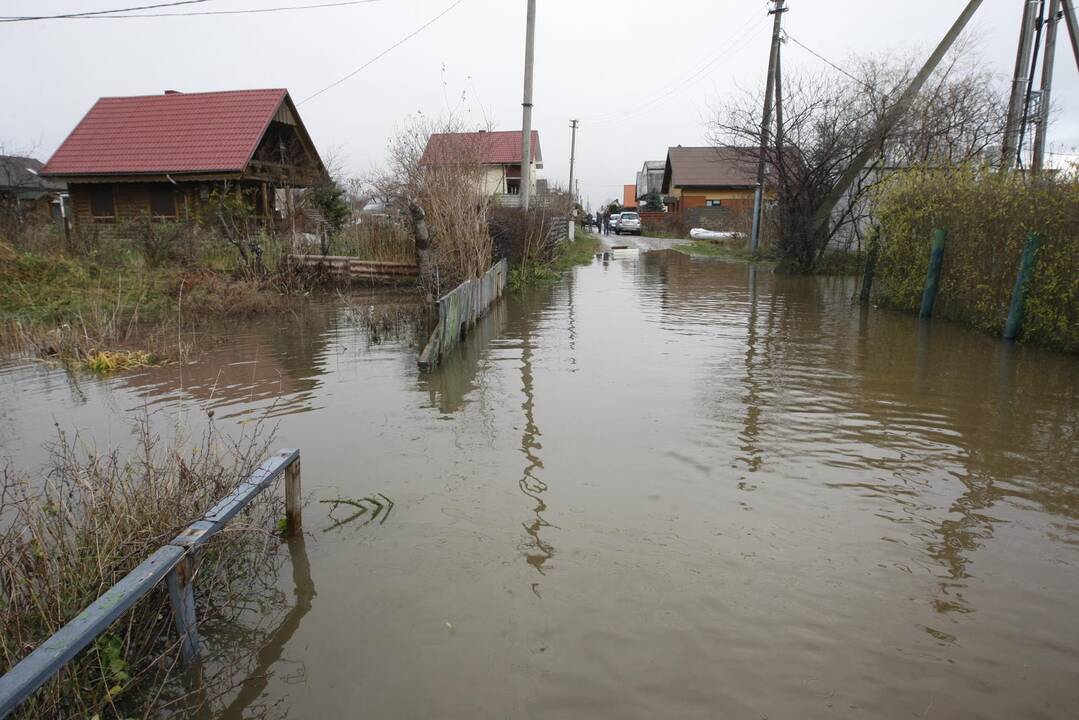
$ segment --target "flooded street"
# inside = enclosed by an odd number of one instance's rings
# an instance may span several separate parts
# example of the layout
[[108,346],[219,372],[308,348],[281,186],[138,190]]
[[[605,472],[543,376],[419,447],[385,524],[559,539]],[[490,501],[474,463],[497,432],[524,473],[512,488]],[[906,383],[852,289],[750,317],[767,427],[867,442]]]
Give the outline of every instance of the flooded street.
[[[1003,343],[962,327],[857,306],[852,279],[783,277],[744,265],[694,260],[673,252],[653,252],[579,268],[553,287],[508,296],[439,371],[420,376],[404,296],[380,294],[351,308],[332,304],[216,334],[197,365],[158,368],[101,380],[22,360],[0,364],[0,455],[31,471],[41,467],[57,425],[103,447],[130,442],[129,421],[148,409],[158,430],[200,433],[212,408],[217,427],[232,433],[269,414],[279,425],[274,445],[302,451],[306,540],[288,549],[279,586],[285,603],[258,642],[258,663],[225,717],[235,720],[265,710],[300,718],[1074,718],[1079,691],[1079,359]],[[385,522],[333,524],[348,514],[317,501],[377,494],[396,502]]]

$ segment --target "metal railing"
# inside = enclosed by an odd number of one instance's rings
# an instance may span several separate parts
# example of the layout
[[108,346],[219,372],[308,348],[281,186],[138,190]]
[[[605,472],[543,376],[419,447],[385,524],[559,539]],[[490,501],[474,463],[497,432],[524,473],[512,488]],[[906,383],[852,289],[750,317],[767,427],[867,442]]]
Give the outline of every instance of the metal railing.
[[161,547],[0,678],[0,719],[9,714],[164,579],[167,585],[181,644],[182,656],[187,663],[198,663],[199,647],[193,581],[196,552],[258,495],[284,474],[285,480],[286,529],[287,536],[297,536],[301,531],[300,453],[298,449],[283,449],[265,461],[245,480],[169,543]]

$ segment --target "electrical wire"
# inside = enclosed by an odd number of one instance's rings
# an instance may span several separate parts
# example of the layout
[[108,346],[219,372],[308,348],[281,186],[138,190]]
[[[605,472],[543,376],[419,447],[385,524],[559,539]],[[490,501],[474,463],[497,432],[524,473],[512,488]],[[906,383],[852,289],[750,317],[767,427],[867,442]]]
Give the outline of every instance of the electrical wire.
[[298,104],[302,104],[345,82],[418,34],[450,12],[466,0],[456,0],[437,15],[403,38],[370,59],[354,70],[337,80],[314,93],[302,99]]
[[882,94],[879,89],[873,87],[863,79],[859,78],[835,63],[829,60],[788,33],[787,31],[783,30],[783,38],[793,42],[834,69],[868,89],[872,94]]
[[46,16],[6,16],[0,17],[0,22],[19,22],[43,20],[83,18],[98,16],[106,16],[110,14],[177,6],[199,4],[209,1],[207,0],[176,0],[171,2],[109,10],[90,11],[75,13],[69,13]]
[[736,29],[722,50],[695,63],[689,70],[689,74],[673,85],[666,88],[660,93],[634,107],[621,111],[609,112],[589,117],[590,125],[594,126],[636,117],[650,110],[660,102],[694,81],[717,63],[742,46],[764,22],[768,18],[753,16]]
[[267,8],[258,8],[231,10],[181,12],[151,13],[145,13],[126,15],[107,15],[80,17],[75,19],[98,20],[146,18],[173,17],[214,16],[253,14],[271,13],[342,7],[380,2],[383,0],[343,0],[338,2],[322,3],[305,5],[283,6]]

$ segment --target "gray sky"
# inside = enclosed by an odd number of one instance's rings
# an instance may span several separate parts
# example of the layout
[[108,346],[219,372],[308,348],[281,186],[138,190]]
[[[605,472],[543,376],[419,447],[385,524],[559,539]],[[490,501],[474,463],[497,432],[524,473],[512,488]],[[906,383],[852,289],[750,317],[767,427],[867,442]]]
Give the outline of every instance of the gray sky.
[[[348,7],[252,15],[44,21],[0,24],[0,43],[10,69],[0,80],[6,102],[0,106],[0,143],[9,151],[30,149],[44,161],[99,96],[285,86],[298,102],[357,68],[449,7],[453,0],[380,0]],[[568,178],[569,118],[580,118],[576,171],[586,203],[617,197],[646,159],[664,159],[667,146],[705,144],[707,107],[727,91],[763,84],[770,31],[765,0],[538,0],[534,126],[540,133],[547,178],[564,184]],[[497,130],[520,127],[525,0],[463,0],[457,7],[412,39],[345,82],[300,105],[300,113],[321,151],[336,150],[350,174],[364,174],[383,160],[388,136],[413,112],[436,116],[454,112],[476,126],[488,120]],[[794,37],[841,66],[848,55],[888,51],[928,53],[957,15],[966,0],[790,0],[784,25]],[[972,33],[984,62],[1004,79],[1012,72],[1022,0],[986,0],[973,21]],[[1053,151],[1073,153],[1079,142],[1079,76],[1062,23],[1053,98],[1060,111],[1050,137]],[[163,0],[8,0],[0,4],[1,15],[49,14],[142,5]],[[211,0],[172,11],[225,10],[310,4],[332,0]],[[828,66],[791,42],[784,49],[784,72],[822,72]]]

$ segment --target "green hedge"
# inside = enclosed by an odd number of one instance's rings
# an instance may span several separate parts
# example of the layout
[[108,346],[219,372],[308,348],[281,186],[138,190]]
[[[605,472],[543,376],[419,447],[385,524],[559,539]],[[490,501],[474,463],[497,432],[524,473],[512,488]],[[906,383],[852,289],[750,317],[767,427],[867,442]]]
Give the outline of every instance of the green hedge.
[[948,230],[940,287],[933,316],[962,322],[999,336],[1006,321],[1022,248],[1030,231],[1041,233],[1042,243],[1028,296],[1022,341],[1069,352],[1079,352],[1079,177],[1073,172],[1032,178],[1021,173],[1002,173],[978,166],[943,169],[909,169],[890,176],[876,192],[874,213],[881,227],[881,245],[874,290],[878,304],[917,313],[928,266],[932,228],[942,227]]

